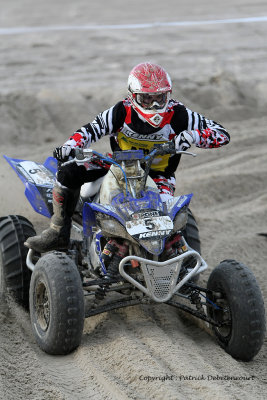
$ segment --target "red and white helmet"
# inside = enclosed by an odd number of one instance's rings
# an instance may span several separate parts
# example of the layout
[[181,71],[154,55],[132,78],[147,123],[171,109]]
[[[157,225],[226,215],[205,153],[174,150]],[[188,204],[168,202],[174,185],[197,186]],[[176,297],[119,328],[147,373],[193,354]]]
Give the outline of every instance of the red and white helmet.
[[141,117],[154,127],[158,127],[161,123],[164,117],[172,89],[172,82],[167,72],[161,66],[147,62],[141,63],[135,66],[130,73],[128,80],[128,93],[129,99],[133,107]]

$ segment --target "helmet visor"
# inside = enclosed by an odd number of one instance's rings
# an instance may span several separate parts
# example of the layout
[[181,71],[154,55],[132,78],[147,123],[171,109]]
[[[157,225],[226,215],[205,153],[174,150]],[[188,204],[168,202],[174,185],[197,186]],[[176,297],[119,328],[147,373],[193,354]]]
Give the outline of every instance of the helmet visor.
[[143,108],[149,110],[155,109],[158,110],[164,108],[167,102],[167,94],[166,92],[164,93],[137,93],[136,96],[136,102]]

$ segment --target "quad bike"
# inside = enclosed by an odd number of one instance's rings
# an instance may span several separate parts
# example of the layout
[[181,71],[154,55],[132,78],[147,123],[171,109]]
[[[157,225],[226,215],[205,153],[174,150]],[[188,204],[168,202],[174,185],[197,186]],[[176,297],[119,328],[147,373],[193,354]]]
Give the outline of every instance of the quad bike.
[[[170,142],[155,145],[146,156],[142,150],[131,150],[115,152],[111,158],[90,149],[76,149],[75,158],[66,163],[75,162],[79,165],[85,165],[93,159],[101,160],[111,165],[105,177],[83,186],[73,220],[72,238],[67,252],[56,251],[42,254],[26,249],[23,242],[30,236],[35,235],[34,227],[27,219],[19,215],[11,215],[0,218],[0,292],[2,300],[7,292],[11,293],[22,306],[29,307],[32,327],[38,345],[48,354],[68,354],[80,345],[82,337],[84,318],[115,309],[140,304],[168,304],[209,323],[219,343],[233,358],[249,361],[259,352],[263,342],[265,331],[265,313],[261,292],[251,270],[242,263],[232,260],[224,260],[211,272],[206,287],[198,286],[198,277],[208,266],[200,254],[200,243],[197,224],[189,208],[192,194],[178,196],[167,202],[162,202],[157,187],[148,174],[155,157],[176,153],[174,145]],[[5,157],[25,185],[25,195],[36,212],[49,217],[52,213],[52,192],[58,162],[50,156],[43,165],[30,161]],[[188,152],[179,152],[189,155],[195,155]]]

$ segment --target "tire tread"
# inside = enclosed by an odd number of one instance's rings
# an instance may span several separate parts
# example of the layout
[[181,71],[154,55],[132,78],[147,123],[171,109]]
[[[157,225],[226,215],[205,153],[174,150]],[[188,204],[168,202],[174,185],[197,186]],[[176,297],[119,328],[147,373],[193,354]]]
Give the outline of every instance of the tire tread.
[[[238,329],[235,329],[235,321],[233,321],[233,332],[230,340],[226,343],[222,342],[218,336],[216,335],[220,345],[230,354],[235,358],[245,361],[250,361],[259,351],[263,343],[266,328],[264,304],[261,292],[255,277],[250,269],[245,265],[231,259],[222,261],[212,272],[208,281],[208,288],[214,290],[218,290],[218,285],[224,285],[224,290],[228,292],[228,297],[232,296],[236,298],[237,305],[232,305],[232,310],[235,314],[234,318],[239,318]],[[236,312],[238,306],[240,313]],[[231,288],[229,282],[231,282]]]
[[6,281],[7,290],[11,292],[16,301],[25,307],[28,308],[29,292],[29,287],[31,272],[26,265],[26,258],[28,249],[24,245],[24,241],[30,236],[35,235],[35,231],[31,222],[24,217],[19,215],[8,215],[8,216],[0,218],[0,247],[2,262],[3,273]]
[[[38,260],[33,274],[30,291],[30,304],[32,327],[38,344],[44,351],[50,354],[67,354],[74,350],[80,343],[82,335],[84,319],[84,302],[81,278],[75,264],[65,253],[56,252],[46,254]],[[35,280],[39,276],[44,278],[48,284],[49,289],[53,304],[54,314],[52,318],[51,328],[49,328],[47,334],[43,335],[37,325],[35,316],[34,291]]]

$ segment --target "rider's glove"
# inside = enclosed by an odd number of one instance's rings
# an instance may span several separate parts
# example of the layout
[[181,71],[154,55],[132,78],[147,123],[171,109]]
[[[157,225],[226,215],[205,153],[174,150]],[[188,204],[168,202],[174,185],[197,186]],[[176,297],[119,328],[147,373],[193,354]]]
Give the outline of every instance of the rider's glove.
[[64,162],[68,160],[70,156],[72,148],[70,145],[65,145],[55,148],[53,154],[56,159],[61,162]]
[[189,131],[182,131],[175,139],[175,147],[177,151],[185,151],[189,149],[194,141],[193,136]]

